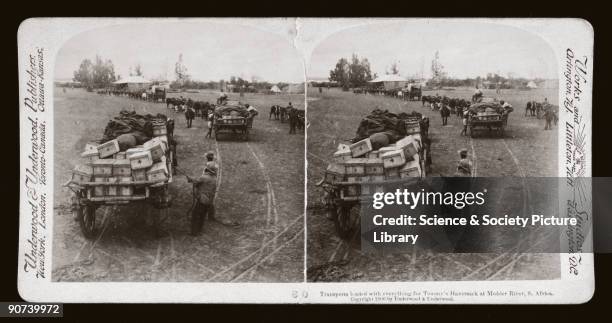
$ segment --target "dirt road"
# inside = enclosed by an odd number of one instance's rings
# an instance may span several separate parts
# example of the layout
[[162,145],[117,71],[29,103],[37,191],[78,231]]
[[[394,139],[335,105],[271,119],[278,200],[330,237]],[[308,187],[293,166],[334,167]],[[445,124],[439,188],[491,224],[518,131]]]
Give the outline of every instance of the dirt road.
[[[409,102],[387,97],[356,94],[331,90],[321,94],[313,93],[314,99],[309,101],[308,112],[310,124],[308,138],[308,281],[393,281],[515,279],[539,279],[559,276],[558,257],[539,254],[518,254],[509,252],[498,254],[435,254],[422,249],[409,254],[375,255],[362,253],[359,249],[358,236],[349,242],[339,239],[335,233],[333,222],[327,219],[321,202],[322,191],[314,185],[320,178],[338,144],[353,137],[360,119],[376,107],[394,112],[403,112],[417,111],[430,118],[430,132],[433,163],[430,176],[452,176],[455,171],[458,149],[467,148],[474,165],[474,175],[480,177],[510,177],[555,176],[557,167],[557,131],[543,131],[543,120],[523,117],[523,108],[527,100],[533,100],[533,95],[554,97],[548,93],[528,94],[517,92],[507,93],[502,97],[516,108],[510,116],[504,139],[484,135],[474,139],[460,135],[462,126],[460,117],[452,115],[447,126],[442,126],[439,112],[422,106],[421,102]],[[536,190],[518,180],[513,195],[507,199],[517,201],[518,205],[526,214],[531,211],[527,198]],[[470,92],[450,91],[439,95],[469,98]],[[540,268],[535,273],[531,268]],[[430,96],[436,93],[423,93]]]
[[[241,99],[260,108],[260,115],[256,117],[248,143],[226,135],[218,141],[205,138],[206,128],[204,119],[196,119],[192,128],[188,129],[183,115],[167,110],[165,104],[143,102],[126,98],[103,96],[78,90],[71,90],[64,94],[58,93],[55,104],[56,126],[55,170],[56,192],[61,192],[55,199],[53,262],[52,280],[57,281],[174,281],[199,282],[209,281],[290,282],[303,281],[304,193],[303,188],[304,134],[288,135],[288,124],[268,120],[265,109],[271,105],[291,100],[295,97],[271,96],[254,96]],[[173,199],[173,206],[163,213],[161,227],[166,236],[155,238],[151,216],[156,209],[141,205],[100,208],[97,213],[102,222],[102,229],[97,239],[85,240],[69,211],[69,193],[56,187],[67,180],[67,174],[76,162],[85,142],[99,138],[107,121],[122,108],[133,109],[140,113],[164,113],[176,119],[175,137],[179,144],[177,150],[179,168],[192,176],[202,173],[204,152],[211,150],[219,154],[220,180],[216,202],[217,217],[225,221],[238,221],[241,225],[234,227],[215,222],[206,222],[202,236],[190,237],[187,213],[192,204],[191,186],[184,176],[176,175],[169,189]]]

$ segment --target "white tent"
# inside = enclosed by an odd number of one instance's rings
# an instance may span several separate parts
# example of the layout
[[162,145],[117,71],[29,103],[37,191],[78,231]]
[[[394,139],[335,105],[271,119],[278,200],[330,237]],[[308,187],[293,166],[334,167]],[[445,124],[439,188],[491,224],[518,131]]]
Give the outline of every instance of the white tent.
[[271,87],[270,92],[274,93],[277,94],[275,93],[279,93],[282,91],[277,87],[279,86],[275,85]]
[[527,88],[533,89],[537,88],[537,86],[534,81],[529,81],[527,85]]

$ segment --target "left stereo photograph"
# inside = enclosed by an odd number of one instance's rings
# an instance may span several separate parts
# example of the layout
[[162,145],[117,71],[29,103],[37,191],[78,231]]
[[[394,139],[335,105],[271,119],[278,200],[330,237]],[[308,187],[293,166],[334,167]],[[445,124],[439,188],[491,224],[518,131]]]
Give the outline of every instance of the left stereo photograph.
[[[29,120],[20,132],[33,140],[22,140],[21,149],[30,153],[21,160],[28,189],[21,200],[32,209],[32,226],[26,226],[20,257],[25,275],[52,283],[73,282],[183,282],[200,283],[235,282],[298,283],[304,281],[304,176],[305,120],[304,75],[301,57],[292,45],[290,27],[284,35],[276,25],[292,26],[290,21],[193,20],[107,19],[33,19],[22,23],[19,36],[22,74],[26,76],[21,94],[27,108],[20,111],[22,120]],[[48,37],[44,42],[35,33],[46,33]]]

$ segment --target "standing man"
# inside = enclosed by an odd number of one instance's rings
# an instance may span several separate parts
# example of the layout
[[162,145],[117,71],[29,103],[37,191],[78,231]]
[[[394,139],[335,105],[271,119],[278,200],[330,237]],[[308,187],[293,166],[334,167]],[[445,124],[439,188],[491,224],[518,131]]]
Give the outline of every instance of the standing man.
[[214,122],[214,115],[212,111],[213,110],[209,110],[207,118],[208,118],[207,123],[208,131],[206,137],[207,138],[212,138],[212,133]]
[[294,134],[296,133],[297,119],[297,112],[295,108],[294,109],[290,102],[289,104],[288,111],[290,129],[289,134]]
[[455,174],[455,176],[462,177],[471,177],[472,175],[472,163],[468,157],[468,150],[464,148],[458,151],[460,159],[457,164],[457,170]]
[[217,187],[217,175],[218,167],[216,163],[209,158],[214,159],[214,155],[210,152],[206,154],[207,162],[203,174],[197,179],[188,178],[188,182],[193,183],[194,188],[195,206],[193,210],[191,222],[191,235],[196,236],[201,233],[203,224],[205,219],[215,220],[215,216],[214,199]]
[[466,135],[467,137],[467,132],[468,118],[469,112],[468,108],[465,108],[465,106],[462,113],[463,115],[462,121],[463,125],[463,128],[461,132],[461,135]]

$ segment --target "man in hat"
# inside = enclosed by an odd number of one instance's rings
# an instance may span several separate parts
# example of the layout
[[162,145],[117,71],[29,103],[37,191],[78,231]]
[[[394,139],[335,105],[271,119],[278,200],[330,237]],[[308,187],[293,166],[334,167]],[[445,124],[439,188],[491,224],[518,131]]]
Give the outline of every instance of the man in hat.
[[472,162],[469,160],[468,155],[468,150],[464,148],[458,151],[460,158],[457,165],[457,170],[455,174],[455,176],[464,177],[470,177],[472,174]]
[[469,111],[467,107],[464,107],[463,109],[462,116],[463,114],[462,120],[463,128],[461,132],[461,135],[467,135],[468,119]]
[[217,186],[217,178],[218,166],[214,159],[214,153],[208,152],[206,155],[207,162],[203,174],[197,179],[188,178],[188,182],[193,183],[194,187],[194,195],[197,200],[192,215],[192,220],[191,235],[200,235],[204,221],[207,216],[209,220],[215,220],[215,213],[214,202]]

